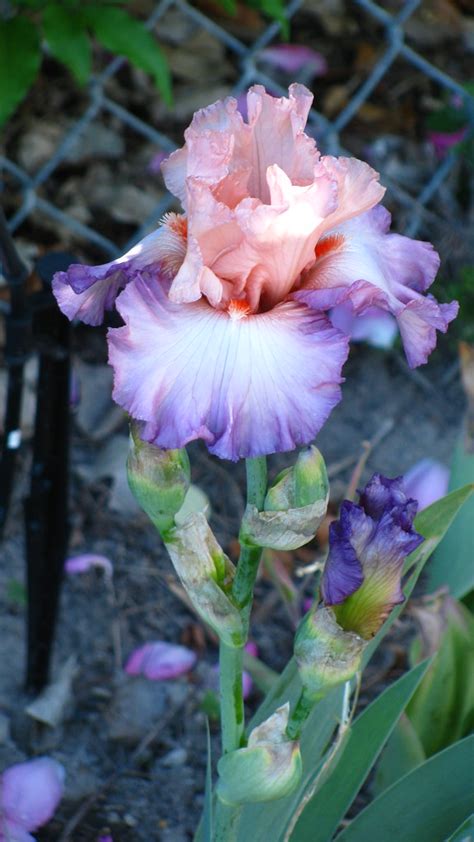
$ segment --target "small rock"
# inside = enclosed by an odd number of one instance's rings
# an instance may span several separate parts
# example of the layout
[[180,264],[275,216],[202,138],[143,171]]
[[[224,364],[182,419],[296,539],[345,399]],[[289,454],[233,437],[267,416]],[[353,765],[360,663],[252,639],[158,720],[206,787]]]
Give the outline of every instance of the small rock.
[[186,750],[181,747],[172,750],[161,758],[161,764],[169,768],[182,766],[186,764],[188,755]]
[[22,134],[19,141],[18,153],[18,162],[26,171],[30,173],[34,172],[47,162],[52,156],[65,130],[65,126],[57,123],[51,123],[41,120],[33,121],[31,129]]
[[69,149],[66,156],[66,160],[73,163],[79,163],[87,159],[115,159],[122,158],[125,153],[125,144],[123,138],[115,131],[97,122],[91,122],[85,129],[76,139]]
[[131,744],[137,743],[174,707],[179,708],[184,701],[188,693],[187,685],[179,682],[155,682],[139,677],[124,677],[117,690],[115,698],[108,713],[109,727],[109,736],[113,740]]

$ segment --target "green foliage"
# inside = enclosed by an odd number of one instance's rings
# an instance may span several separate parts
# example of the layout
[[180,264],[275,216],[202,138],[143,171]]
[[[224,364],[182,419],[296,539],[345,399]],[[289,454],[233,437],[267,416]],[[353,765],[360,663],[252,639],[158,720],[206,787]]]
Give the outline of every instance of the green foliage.
[[462,339],[470,343],[474,343],[474,266],[466,265],[459,269],[458,275],[454,279],[448,278],[441,278],[437,284],[438,296],[442,302],[449,302],[453,300],[458,300],[460,307],[459,314],[451,326],[450,338],[454,340]]
[[137,67],[150,74],[153,78],[157,87],[166,103],[170,105],[172,100],[170,74],[168,66],[163,54],[151,33],[137,20],[122,9],[116,7],[99,4],[84,7],[84,14],[96,37],[106,48],[112,52],[127,58]]
[[372,790],[374,794],[378,795],[406,774],[426,760],[426,756],[423,747],[416,731],[407,715],[403,713],[383,751],[381,758],[378,764]]
[[357,816],[344,831],[337,836],[336,842],[366,842],[371,839],[380,842],[393,842],[398,839],[407,842],[443,842],[474,810],[474,789],[472,783],[472,764],[474,753],[474,735],[455,744],[419,766],[388,789]]
[[91,33],[108,50],[128,59],[132,64],[150,74],[165,102],[170,105],[172,101],[170,73],[167,62],[154,36],[146,28],[143,22],[135,18],[120,7],[124,0],[103,0],[99,3],[82,2],[78,0],[64,0],[60,2],[49,2],[45,0],[17,0],[14,4],[19,12],[12,18],[4,21],[0,16],[0,127],[10,117],[28,92],[36,77],[42,60],[40,42],[43,38],[52,56],[68,67],[77,82],[83,86],[91,75]]
[[[43,38],[52,56],[68,68],[79,85],[85,85],[91,74],[92,49],[91,34],[111,53],[127,58],[133,65],[149,74],[167,105],[172,105],[171,76],[166,58],[152,33],[147,30],[143,22],[134,17],[120,6],[126,5],[126,0],[101,0],[95,3],[88,0],[59,0],[53,3],[46,0],[11,0],[17,16],[7,20],[0,19],[0,126],[4,124],[24,98],[34,82],[42,60],[40,42]],[[288,39],[289,27],[284,0],[245,0],[245,4],[266,16],[279,22],[283,37]],[[228,14],[236,15],[238,10],[237,0],[217,0]]]
[[91,45],[85,25],[84,17],[79,10],[66,8],[59,3],[48,5],[43,11],[43,28],[46,41],[53,56],[67,66],[71,71],[79,84],[84,85],[87,81],[91,72]]
[[404,675],[395,683],[383,692],[355,721],[336,768],[306,807],[301,816],[291,837],[292,842],[329,842],[377,758],[383,746],[426,671],[429,662],[425,662]]
[[440,648],[432,665],[420,687],[408,707],[407,713],[422,744],[425,754],[429,757],[468,734],[474,706],[474,621],[467,609],[462,606],[457,606],[462,615],[457,618],[449,618],[447,627],[442,637]]
[[0,20],[0,125],[6,121],[26,95],[37,75],[41,62],[41,56],[38,33],[34,24],[26,18],[20,16],[9,20]]
[[[243,4],[260,12],[266,16],[280,23],[283,37],[288,38],[289,30],[288,20],[285,14],[285,4],[284,0],[244,0]],[[236,15],[238,10],[237,0],[218,0],[219,5],[229,14]]]
[[474,842],[474,814],[472,814],[462,824],[449,838],[446,842]]
[[446,626],[441,636],[439,649],[430,667],[406,709],[406,716],[399,721],[383,753],[377,772],[375,789],[378,794],[426,759],[471,733],[474,714],[474,620],[467,608],[460,604],[451,603],[445,620],[436,615],[435,610],[426,609],[425,628],[435,627],[437,621],[445,622]]
[[[427,591],[432,592],[441,587],[448,587],[452,596],[462,598],[474,588],[474,571],[473,556],[474,534],[474,496],[460,511],[444,539],[434,554],[427,571],[428,575]],[[458,443],[454,453],[450,481],[450,488],[455,489],[468,482],[474,482],[474,454],[466,451],[463,436]]]

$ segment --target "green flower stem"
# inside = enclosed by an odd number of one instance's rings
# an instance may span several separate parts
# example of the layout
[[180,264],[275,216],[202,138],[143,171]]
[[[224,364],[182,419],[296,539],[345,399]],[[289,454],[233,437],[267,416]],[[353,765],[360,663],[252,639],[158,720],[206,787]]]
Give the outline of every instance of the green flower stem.
[[299,739],[305,723],[317,701],[325,695],[324,693],[319,694],[317,698],[313,696],[309,697],[303,689],[297,702],[291,713],[289,721],[286,730],[286,734],[290,740],[295,740]]
[[[230,647],[221,641],[220,646],[220,687],[221,721],[223,754],[236,750],[245,744],[244,730],[245,722],[242,688],[243,654],[243,641],[241,647]],[[232,589],[232,596],[242,615],[244,624],[248,627],[254,587],[262,550],[246,542],[245,537],[241,532],[241,552]],[[247,502],[261,510],[264,502],[267,483],[266,458],[246,459],[247,485]],[[241,811],[240,807],[231,807],[219,801],[216,813],[215,842],[236,842],[238,825]]]
[[220,646],[220,688],[221,722],[223,755],[242,746],[244,731],[244,711],[242,687],[243,648],[230,647],[221,641]]
[[[241,551],[236,573],[233,584],[232,594],[236,603],[244,613],[245,618],[248,622],[256,577],[262,552],[262,548],[252,545],[246,541],[245,536],[241,531],[240,537]],[[257,510],[262,510],[266,493],[267,481],[267,469],[265,456],[246,460],[247,484],[247,503],[256,506]]]
[[266,457],[258,457],[246,459],[247,489],[247,502],[256,506],[260,511],[263,507],[267,486],[267,472]]

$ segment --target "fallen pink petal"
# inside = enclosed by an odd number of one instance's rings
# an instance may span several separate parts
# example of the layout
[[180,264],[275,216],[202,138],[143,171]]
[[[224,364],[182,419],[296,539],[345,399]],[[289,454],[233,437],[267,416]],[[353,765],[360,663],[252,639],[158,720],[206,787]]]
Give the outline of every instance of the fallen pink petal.
[[326,74],[328,69],[327,61],[321,53],[317,52],[308,46],[293,44],[278,44],[264,49],[257,55],[267,63],[280,69],[290,75],[293,75],[304,69],[308,76],[322,76]]
[[255,641],[249,640],[245,645],[245,651],[249,653],[253,657],[257,658],[259,653],[258,647]]
[[419,512],[447,494],[448,490],[450,473],[449,469],[444,465],[438,461],[430,458],[424,458],[412,466],[405,474],[403,478],[403,484],[408,496],[418,501]]
[[147,643],[134,650],[129,657],[124,668],[127,674],[133,676],[142,675],[151,680],[164,680],[176,678],[190,671],[194,666],[197,660],[196,653],[186,647],[161,641]]
[[14,765],[5,770],[1,777],[0,813],[9,828],[5,839],[20,842],[31,839],[28,831],[34,831],[49,821],[52,817],[63,795],[65,774],[63,766],[52,758],[42,757],[34,760]]
[[65,570],[67,574],[72,575],[86,573],[93,569],[102,569],[107,577],[111,578],[113,574],[113,566],[111,561],[107,557],[97,554],[91,553],[88,553],[68,558],[65,563]]

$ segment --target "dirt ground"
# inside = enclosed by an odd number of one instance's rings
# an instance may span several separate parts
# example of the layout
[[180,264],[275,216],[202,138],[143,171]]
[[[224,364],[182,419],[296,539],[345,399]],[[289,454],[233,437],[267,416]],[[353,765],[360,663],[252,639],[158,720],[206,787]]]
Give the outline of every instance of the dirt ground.
[[[65,579],[52,675],[57,677],[71,655],[77,662],[73,689],[60,726],[41,727],[26,713],[23,689],[24,628],[22,499],[28,487],[29,445],[25,445],[13,505],[0,555],[0,769],[34,754],[47,753],[66,766],[66,794],[52,823],[36,835],[41,842],[93,842],[110,833],[116,842],[189,842],[203,804],[205,761],[205,715],[201,702],[213,679],[218,648],[169,585],[175,581],[171,565],[152,526],[128,498],[125,479],[126,419],[112,404],[103,330],[77,327],[74,339],[74,364],[83,397],[75,411],[72,451],[70,555],[94,551],[110,558],[114,566],[113,591],[99,571]],[[388,352],[355,345],[344,371],[343,399],[316,440],[330,470],[332,506],[338,505],[365,441],[373,444],[362,479],[376,470],[397,477],[420,458],[430,456],[448,463],[461,423],[464,403],[454,342],[443,338],[427,366],[410,373],[398,346]],[[59,207],[118,243],[124,243],[164,194],[162,179],[148,168],[158,149],[106,114],[88,130],[87,139],[41,189]],[[351,151],[390,171],[395,181],[414,191],[437,165],[427,141],[426,116],[443,101],[441,92],[417,72],[398,61],[341,137]],[[236,59],[206,32],[187,28],[175,11],[164,18],[158,31],[174,71],[176,104],[173,113],[165,110],[144,75],[127,67],[108,83],[108,93],[142,118],[179,141],[194,109],[228,92],[238,75]],[[376,59],[382,42],[379,28],[351,4],[326,0],[321,5],[308,2],[294,20],[292,40],[320,50],[330,64],[328,74],[313,84],[323,111],[330,119],[343,106]],[[39,82],[4,132],[4,152],[32,173],[48,159],[65,129],[83,111],[86,96],[74,89],[66,72],[48,59]],[[231,558],[236,556],[235,538],[244,501],[244,467],[216,460],[198,443],[189,447],[194,481],[210,497],[212,527]],[[458,44],[469,10],[466,2],[428,2],[410,23],[409,41],[447,72],[462,80],[464,47]],[[472,216],[472,201],[460,187],[462,163],[430,205],[439,218],[424,221],[418,236],[431,238],[444,257],[443,281],[471,259],[464,232]],[[268,576],[258,580],[251,634],[263,662],[280,671],[291,655],[294,626]],[[197,667],[185,678],[163,683],[125,676],[122,667],[127,656],[138,644],[157,639],[184,643],[198,652]],[[82,260],[102,262],[103,256],[36,211],[17,231],[22,254],[32,259],[51,248],[72,248]],[[366,672],[361,699],[362,706],[406,667],[406,650],[413,626],[406,616],[397,625]],[[261,22],[250,11],[236,21],[220,20],[228,29],[249,42],[255,35]],[[7,214],[15,213],[20,201],[18,186],[6,173],[3,185]],[[316,543],[299,555],[285,560],[289,571],[311,560],[319,550]],[[287,465],[294,456],[281,454],[269,460],[271,474]],[[407,217],[403,208],[391,194],[388,201],[400,226]],[[302,596],[311,594],[312,580],[296,580]],[[247,705],[250,713],[262,698],[255,689]],[[212,728],[214,757],[219,753],[217,727]],[[198,61],[199,73],[185,61],[189,53]],[[31,431],[31,405],[24,424]],[[146,12],[150,3],[137,4]]]

